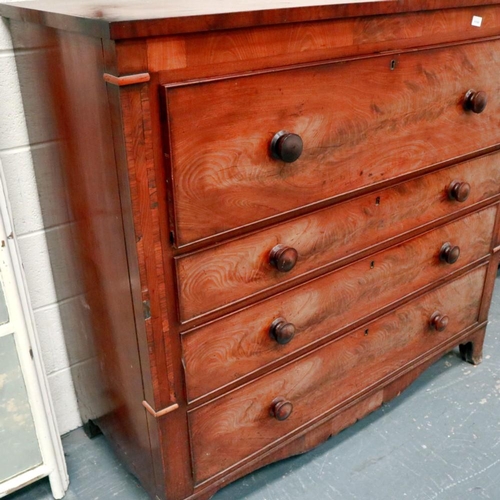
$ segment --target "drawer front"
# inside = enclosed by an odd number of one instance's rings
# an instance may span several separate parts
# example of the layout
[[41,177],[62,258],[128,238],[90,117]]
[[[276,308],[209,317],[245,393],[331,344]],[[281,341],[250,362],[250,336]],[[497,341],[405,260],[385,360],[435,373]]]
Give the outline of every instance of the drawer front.
[[[176,223],[176,241],[179,246],[384,181],[499,143],[500,89],[500,40],[478,43],[270,73],[165,89],[170,129],[169,153],[172,164],[172,184]],[[274,159],[269,152],[273,135],[282,130],[299,135],[303,142],[303,153],[293,164]],[[464,97],[470,89],[486,92],[490,102],[481,114],[464,110]]]
[[[377,244],[498,194],[500,190],[500,158],[498,153],[471,161],[348,201],[303,217],[276,226],[246,237],[176,259],[180,320],[186,321],[333,263]],[[298,256],[294,267],[289,271],[281,271],[270,263],[270,254],[277,245],[294,249]],[[450,185],[457,186],[456,197],[461,200],[466,190],[466,184],[470,184],[470,193],[466,201],[458,201],[449,195]]]
[[[192,400],[234,381],[286,355],[327,335],[341,330],[460,268],[487,255],[489,251],[497,207],[493,206],[393,247],[269,299],[184,334],[182,340],[188,399]],[[271,337],[270,329],[280,317],[295,328],[295,336],[287,344],[281,344]],[[453,264],[443,263],[439,257],[441,247],[447,242],[459,247],[461,252],[458,261]],[[286,340],[289,329],[282,332],[280,341]]]
[[[328,412],[406,366],[421,355],[477,322],[486,270],[486,265],[458,279],[353,332],[254,382],[190,412],[191,440],[196,482],[200,482],[224,470]],[[280,421],[271,416],[273,405],[277,400],[288,401],[294,406],[288,419]],[[450,318],[445,331],[438,331],[431,326],[431,319],[436,311]],[[274,407],[279,416],[286,416],[287,405],[280,409]]]

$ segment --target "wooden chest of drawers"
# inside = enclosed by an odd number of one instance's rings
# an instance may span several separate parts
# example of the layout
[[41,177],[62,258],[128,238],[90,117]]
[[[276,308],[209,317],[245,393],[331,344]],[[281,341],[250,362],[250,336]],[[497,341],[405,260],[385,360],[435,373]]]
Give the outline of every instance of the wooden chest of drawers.
[[500,259],[500,0],[432,0],[358,2],[330,6],[291,0],[281,7],[242,0],[228,10],[224,2],[183,1],[183,7],[130,1],[104,5],[42,0],[0,5],[0,13],[9,18],[14,43],[21,53],[18,65],[31,138],[48,129],[59,145],[82,277],[85,282],[103,387],[88,388],[75,380],[84,416],[94,419],[154,499],[206,499],[225,484],[265,464],[310,449],[396,396],[436,359],[458,344],[465,360],[479,364],[493,285]]

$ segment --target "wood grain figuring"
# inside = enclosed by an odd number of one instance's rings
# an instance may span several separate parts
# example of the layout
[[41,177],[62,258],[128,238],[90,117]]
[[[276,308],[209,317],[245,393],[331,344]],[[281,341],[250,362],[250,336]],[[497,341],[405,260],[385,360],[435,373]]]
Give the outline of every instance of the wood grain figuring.
[[[155,500],[205,500],[225,484],[268,463],[309,449],[394,397],[446,351],[458,345],[463,359],[476,365],[481,360],[487,315],[500,256],[500,79],[500,0],[397,0],[328,4],[337,0],[285,0],[278,5],[260,0],[162,2],[158,0],[111,0],[104,5],[95,1],[31,0],[0,5],[12,31],[31,143],[53,140],[60,150],[78,252],[101,373],[99,388],[74,380],[85,415],[92,411],[115,450]],[[36,172],[45,172],[38,155],[33,155]],[[472,16],[482,17],[481,27],[472,26]],[[39,196],[47,195],[46,178]]]
[[[261,231],[245,238],[239,239],[205,250],[176,258],[180,316],[181,321],[186,321],[277,285],[289,282],[316,270],[330,266],[397,235],[402,234],[496,195],[500,192],[500,154],[494,154],[430,174],[387,189],[376,192]],[[269,253],[278,244],[289,246],[297,250],[299,256],[293,269],[286,273],[277,271],[269,262]],[[461,203],[448,197],[448,187],[456,180],[469,181],[471,187],[468,199]]]
[[[195,465],[195,478],[198,483],[230,467],[239,461],[283,437],[334,408],[338,405],[410,363],[420,355],[476,322],[487,268],[483,267],[368,325],[312,353],[289,365],[190,413],[192,445]],[[279,422],[269,415],[269,409],[275,397],[283,397],[293,403],[295,409],[288,419]],[[447,310],[451,321],[446,332],[434,332],[429,325],[429,319],[436,309]]]
[[[129,271],[129,277],[132,295],[132,306],[135,319],[137,342],[141,363],[145,373],[142,378],[145,398],[150,401],[154,401],[157,384],[153,380],[155,362],[150,353],[151,342],[146,329],[147,325],[144,319],[144,308],[140,283],[140,275],[134,224],[134,217],[129,180],[129,173],[122,119],[126,114],[122,108],[120,87],[108,85],[107,90],[111,117],[114,146],[116,154],[117,172],[124,229],[124,238],[127,255]],[[155,482],[145,486],[149,492],[165,491],[163,471],[161,464],[161,453],[159,436],[156,419],[146,412],[147,420],[147,427],[149,432],[152,461],[151,473]],[[109,60],[110,54],[105,52],[105,58]]]
[[113,50],[113,56],[112,60],[113,64],[110,71],[114,74],[124,75],[145,72],[149,72],[147,68],[148,64],[147,59],[147,41],[143,39],[137,40],[127,40],[118,42],[108,41],[107,44],[112,46]]
[[397,375],[393,380],[389,379],[385,385],[379,388],[375,387],[362,397],[350,402],[345,406],[284,438],[263,453],[246,461],[223,476],[217,476],[204,482],[196,489],[196,494],[188,500],[209,498],[211,494],[229,481],[233,481],[246,474],[248,470],[253,470],[257,463],[262,466],[295,455],[307,452],[375,410],[383,404],[397,397],[427,369],[441,357],[443,352],[447,352],[459,342],[467,342],[471,338],[485,336],[484,324],[466,330],[461,334],[440,345],[441,351],[432,350],[425,355],[420,357],[415,364]]
[[[127,128],[124,133],[131,197],[132,201],[140,280],[142,291],[142,302],[151,312],[143,316],[150,350],[156,354],[152,361],[151,368],[156,385],[155,390],[155,405],[163,407],[177,402],[172,385],[172,370],[168,367],[167,358],[164,352],[163,337],[155,338],[154,331],[168,332],[168,320],[163,312],[166,308],[164,284],[162,278],[162,255],[159,231],[154,165],[151,149],[151,128],[147,85],[144,84],[138,88],[125,88],[120,95],[122,112],[127,118]],[[170,374],[169,378],[159,376],[158,370]],[[143,202],[149,203],[148,210],[143,209]],[[155,294],[151,294],[149,287],[154,287]]]
[[242,0],[230,2],[219,0],[208,2],[192,0],[183,3],[155,1],[141,2],[137,0],[111,0],[104,4],[95,0],[84,0],[77,2],[69,2],[62,0],[35,0],[12,3],[0,4],[0,15],[19,20],[111,39],[135,38],[256,26],[294,23],[335,18],[387,14],[410,11],[446,9],[451,7],[476,6],[491,4],[497,4],[499,0],[454,0],[451,6],[449,0],[402,0],[398,1],[350,0],[343,2],[336,0],[291,0],[272,3],[265,0]]
[[[167,283],[163,250],[165,235],[161,233],[164,226],[160,207],[164,206],[161,197],[165,193],[157,185],[158,163],[155,159],[153,132],[158,137],[157,125],[152,116],[152,109],[156,111],[156,105],[150,101],[153,93],[148,84],[120,87],[120,110],[125,119],[124,139],[125,143],[126,163],[132,215],[134,221],[135,257],[137,261],[139,280],[138,286],[143,307],[142,316],[136,320],[140,323],[137,330],[143,325],[150,357],[150,368],[153,381],[153,409],[158,415],[166,407],[179,405],[181,391],[180,356],[175,354],[177,348],[172,338],[168,311],[172,309],[170,289]],[[157,483],[163,483],[163,489],[157,489],[155,494],[165,498],[185,498],[193,491],[189,475],[190,465],[189,450],[183,445],[187,440],[186,413],[178,410],[164,415],[154,425],[160,445],[158,452],[161,463],[156,464],[163,473]],[[167,470],[161,465],[168,461],[172,462]],[[170,425],[165,426],[163,419],[169,419]],[[170,457],[174,451],[176,459]]]
[[151,132],[155,178],[155,190],[156,202],[151,204],[151,209],[155,209],[158,216],[159,232],[161,247],[162,267],[157,263],[158,276],[163,279],[162,289],[165,294],[161,303],[163,331],[155,331],[156,335],[163,340],[167,362],[167,366],[171,368],[173,376],[172,387],[179,405],[179,411],[168,414],[159,421],[160,440],[162,456],[159,466],[163,468],[162,478],[165,485],[160,496],[168,499],[185,498],[193,493],[192,468],[188,444],[189,440],[188,422],[185,407],[185,393],[182,366],[180,337],[176,328],[177,324],[175,308],[175,281],[173,276],[172,251],[168,226],[167,192],[162,157],[163,153],[161,139],[161,113],[160,102],[158,98],[158,82],[156,73],[152,77],[149,87],[149,95]]
[[[262,466],[296,455],[307,452],[341,431],[374,411],[382,405],[383,401],[384,390],[382,389],[377,392],[358,402],[358,404],[348,408],[339,415],[322,422],[318,425],[313,426],[308,433],[302,433],[264,453],[259,462]],[[197,488],[195,495],[194,495],[187,500],[195,500],[209,499],[224,483],[220,480],[218,481],[208,481]],[[229,483],[243,476],[250,470],[255,467],[255,463],[250,462],[228,475]]]
[[261,466],[289,457],[309,451],[363,417],[375,410],[381,405],[397,397],[428,368],[439,359],[459,342],[467,342],[469,338],[485,334],[485,323],[465,330],[459,336],[455,336],[445,343],[438,346],[439,350],[434,349],[418,359],[416,363],[398,374],[381,387],[375,387],[366,394],[307,426],[282,439],[264,452],[245,461],[236,468],[232,469],[223,475],[215,476],[199,485],[196,489],[196,493],[187,500],[207,499],[217,490],[226,484],[245,475],[249,471],[254,470],[257,464]]
[[[166,89],[171,130],[171,155],[176,223],[176,242],[182,245],[330,198],[416,171],[445,160],[498,143],[500,103],[495,97],[500,91],[497,75],[500,70],[500,42],[494,41],[464,46],[286,71]],[[289,165],[271,158],[268,151],[272,136],[280,129],[299,134],[304,142],[304,152],[299,160]],[[462,105],[465,94],[470,88],[485,91],[490,98],[488,109],[480,115],[465,111]]]
[[[148,69],[153,72],[160,71],[163,83],[188,79],[290,65],[328,59],[422,46],[496,35],[500,34],[500,14],[494,6],[410,13],[397,15],[353,18],[319,22],[236,30],[148,39],[147,44]],[[482,29],[472,26],[471,21],[473,15],[483,17]]]
[[[331,273],[203,327],[191,331],[183,336],[183,346],[188,398],[192,400],[232,382],[292,353],[298,349],[351,325],[380,309],[468,264],[488,255],[497,207],[491,207],[414,239],[359,261],[338,271]],[[283,318],[295,326],[295,337],[284,346],[272,339],[268,331],[276,318]],[[442,243],[452,241],[462,249],[459,261],[453,265],[443,263],[438,259]]]

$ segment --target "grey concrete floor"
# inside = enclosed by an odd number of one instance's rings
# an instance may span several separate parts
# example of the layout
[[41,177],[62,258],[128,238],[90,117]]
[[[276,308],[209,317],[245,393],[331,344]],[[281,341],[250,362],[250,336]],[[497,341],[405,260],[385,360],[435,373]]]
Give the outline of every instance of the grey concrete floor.
[[[219,491],[212,500],[285,500],[352,499],[371,500],[500,499],[500,278],[497,278],[482,365],[475,367],[460,360],[456,351],[449,353],[429,369],[399,397],[364,419],[308,453],[267,466]],[[147,500],[147,496],[137,482],[116,459],[102,436],[89,441],[80,429],[63,437],[71,483],[66,499],[95,500],[116,498],[120,500]],[[44,480],[6,498],[10,500],[47,500],[51,498],[48,482]]]

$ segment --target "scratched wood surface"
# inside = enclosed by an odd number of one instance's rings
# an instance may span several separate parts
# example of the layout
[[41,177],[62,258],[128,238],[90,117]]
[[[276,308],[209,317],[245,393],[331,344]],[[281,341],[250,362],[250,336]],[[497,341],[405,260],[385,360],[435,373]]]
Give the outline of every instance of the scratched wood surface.
[[[252,235],[185,256],[176,258],[180,319],[184,321],[305,275],[315,270],[330,266],[395,236],[400,236],[425,224],[434,221],[496,195],[500,192],[500,159],[497,153],[424,176],[390,188],[376,192],[258,232]],[[297,250],[299,256],[295,266],[290,272],[280,272],[269,263],[269,255],[272,248],[279,244],[289,246]],[[449,187],[453,181],[468,182],[471,187],[470,195],[465,202],[459,202],[447,196]]]
[[[433,164],[499,143],[499,125],[496,117],[500,110],[500,84],[497,75],[500,70],[500,42],[493,41],[457,47],[333,64],[166,89],[171,137],[171,155],[177,243],[182,245],[324,200],[425,168]],[[304,141],[304,152],[296,162],[288,164],[270,157],[269,145],[274,134],[282,130],[299,134]],[[470,88],[485,91],[491,100],[482,115],[463,110],[463,98]],[[395,61],[395,69],[391,71],[391,61]]]
[[[196,481],[200,482],[224,470],[326,412],[416,359],[420,355],[476,322],[480,304],[486,270],[484,266],[470,273],[368,325],[253,383],[229,394],[190,413],[194,466]],[[270,416],[269,410],[273,400],[280,396],[293,403],[293,411],[287,420],[278,421]],[[431,316],[437,309],[449,315],[449,327],[443,332],[433,331],[428,324]]]
[[[369,257],[239,312],[183,335],[183,348],[188,398],[193,399],[244,376],[327,335],[348,327],[357,321],[386,306],[468,264],[488,255],[497,207],[491,207],[483,211],[429,232],[424,235]],[[269,336],[269,329],[274,320],[280,317],[296,326],[296,335],[287,345],[280,345]],[[454,264],[445,264],[439,260],[439,251],[443,243],[449,242],[460,247],[461,253],[459,260]]]

